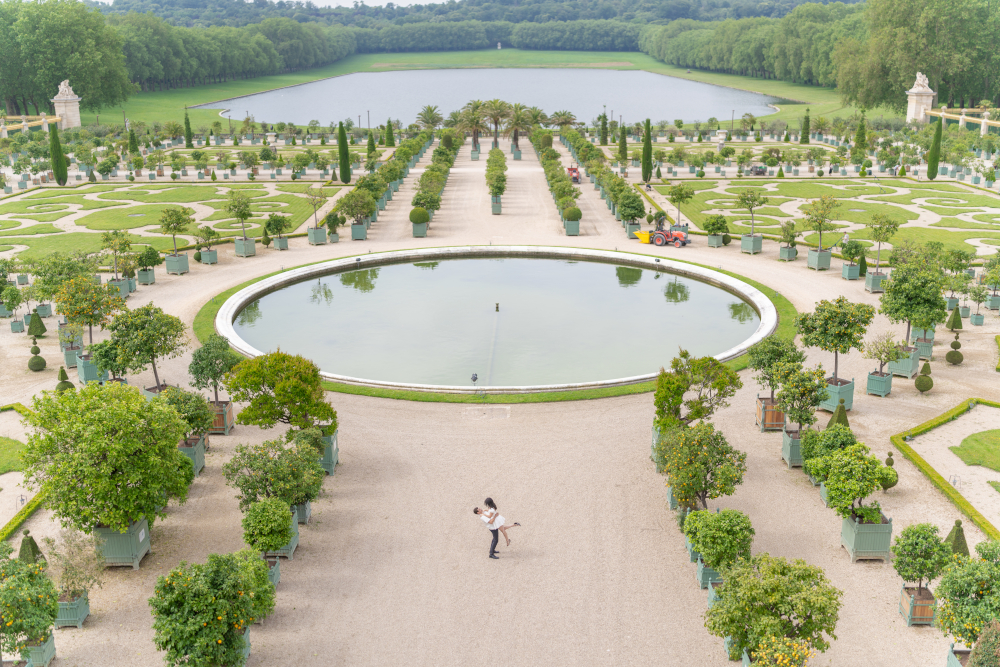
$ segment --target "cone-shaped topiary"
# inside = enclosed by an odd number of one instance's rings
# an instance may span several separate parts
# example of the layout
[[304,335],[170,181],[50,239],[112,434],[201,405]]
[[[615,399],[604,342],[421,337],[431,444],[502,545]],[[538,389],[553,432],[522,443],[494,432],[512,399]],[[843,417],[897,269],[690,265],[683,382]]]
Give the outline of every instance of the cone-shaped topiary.
[[429,214],[426,209],[419,207],[414,207],[411,211],[409,215],[410,222],[414,224],[423,224],[429,222]]
[[211,173],[211,179],[213,182],[217,181],[217,177],[214,168]]
[[58,377],[59,381],[55,388],[57,393],[61,393],[67,390],[70,390],[75,388],[74,384],[69,381],[65,368],[61,366]]
[[24,563],[33,564],[39,562],[47,562],[45,558],[33,537],[30,536],[28,529],[24,529],[21,543],[17,559]]
[[930,390],[933,386],[933,380],[930,376],[931,372],[929,362],[925,362],[918,376],[915,380],[915,386],[922,394]]
[[1000,621],[993,619],[984,628],[975,642],[965,667],[1000,667]]
[[92,169],[88,173],[88,181],[92,183],[96,183],[96,178]]
[[[958,350],[961,348],[961,344],[958,339],[958,335],[956,332],[956,340],[952,341],[950,345],[952,349],[946,354],[946,361],[953,365],[960,365],[964,360],[964,355]],[[957,307],[954,312],[958,311]]]
[[780,178],[784,178],[785,176],[784,171],[783,173],[783,168],[779,166],[779,168],[776,177]]
[[969,551],[967,542],[964,533],[961,520],[956,520],[955,524],[944,541],[950,545],[954,554],[959,555],[969,556]]
[[[46,363],[45,359],[39,356],[40,349],[37,345],[37,341],[33,338],[33,344],[30,351],[33,356],[29,359],[28,365],[29,369],[35,372],[41,371],[46,367]],[[38,319],[37,316],[32,317],[32,322]]]
[[841,398],[837,407],[833,413],[827,425],[827,429],[835,424],[839,424],[844,426],[850,428],[845,407],[845,399]]
[[261,238],[261,242],[265,247],[269,247],[272,240],[268,233],[267,229],[265,227]]
[[866,276],[868,268],[866,260],[866,256],[865,253],[862,253],[860,258],[859,265],[859,275],[863,277]]
[[945,325],[951,331],[961,330],[963,327],[959,308],[955,307],[952,311]]
[[931,147],[928,153],[927,163],[928,163],[926,174],[928,179],[933,180],[937,178],[940,158],[943,126],[945,121],[942,118],[937,121]]
[[37,312],[37,308],[33,309],[33,310],[28,329],[27,330],[27,334],[34,337],[43,337],[47,330],[42,319]]

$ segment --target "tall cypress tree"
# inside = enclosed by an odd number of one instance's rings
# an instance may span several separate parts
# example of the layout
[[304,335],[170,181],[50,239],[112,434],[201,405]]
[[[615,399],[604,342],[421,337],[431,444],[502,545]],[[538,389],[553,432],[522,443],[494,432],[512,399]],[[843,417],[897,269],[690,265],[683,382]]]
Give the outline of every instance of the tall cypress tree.
[[66,185],[68,178],[68,170],[67,159],[62,149],[58,133],[58,126],[55,124],[49,124],[50,146],[50,155],[53,174],[58,185],[62,186]]
[[928,160],[927,175],[928,179],[933,180],[937,178],[940,158],[942,135],[944,119],[940,117],[937,122],[931,147],[928,154]]
[[350,159],[346,131],[342,121],[338,128],[338,148],[339,162],[340,180],[344,183],[350,183],[351,178],[350,169]]
[[650,119],[646,119],[644,128],[645,132],[643,142],[641,168],[642,170],[642,180],[648,183],[652,176],[652,167],[651,126]]
[[374,134],[370,129],[368,133],[367,152],[369,155],[376,151],[376,146],[374,136]]
[[627,137],[627,133],[624,128],[619,128],[619,147],[618,149],[619,159],[624,167],[628,160]]
[[129,140],[128,147],[129,153],[135,155],[139,154],[139,149],[137,139],[135,133],[133,129],[129,129]]
[[385,145],[388,147],[395,147],[395,141],[393,133],[392,121],[391,118],[387,120],[386,128],[387,128],[385,136]]
[[861,151],[864,156],[868,148],[866,122],[864,113],[862,112],[855,135],[855,146]]
[[193,139],[193,135],[187,110],[185,110],[184,121],[184,128],[185,144],[186,148],[190,149],[194,148]]
[[809,110],[807,107],[805,117],[802,124],[800,140],[800,144],[810,144],[810,121]]
[[608,146],[608,128],[607,115],[603,112],[600,117],[601,122],[600,127],[600,146]]

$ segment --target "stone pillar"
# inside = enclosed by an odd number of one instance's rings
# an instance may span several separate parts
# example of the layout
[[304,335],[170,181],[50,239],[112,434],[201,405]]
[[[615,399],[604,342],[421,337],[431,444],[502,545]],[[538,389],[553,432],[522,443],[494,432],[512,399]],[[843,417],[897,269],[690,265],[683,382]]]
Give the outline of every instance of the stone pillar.
[[47,135],[50,131],[49,124],[47,120],[45,112],[41,112],[41,120],[42,124],[41,128]]
[[81,126],[79,104],[82,99],[75,94],[69,85],[68,80],[64,80],[59,87],[59,91],[56,97],[50,100],[54,106],[56,115],[60,117],[58,125],[59,129],[62,130]]
[[962,109],[959,121],[959,127],[965,130],[967,122],[966,113],[965,109]]
[[927,77],[918,72],[914,86],[906,92],[908,96],[907,122],[915,122],[924,123],[929,121],[925,111],[931,110],[936,93],[929,88]]
[[990,114],[989,111],[985,111],[982,116],[982,121],[980,125],[980,132],[981,136],[985,136],[988,132],[988,126],[987,122],[990,118]]

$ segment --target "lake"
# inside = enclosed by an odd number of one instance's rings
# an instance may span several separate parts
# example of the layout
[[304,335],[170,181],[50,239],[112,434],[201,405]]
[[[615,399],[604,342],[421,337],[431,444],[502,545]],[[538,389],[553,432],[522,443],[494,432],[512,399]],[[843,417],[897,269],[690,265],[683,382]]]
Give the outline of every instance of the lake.
[[355,73],[258,94],[202,105],[196,108],[231,109],[231,118],[242,119],[249,113],[259,122],[305,124],[316,119],[323,125],[349,118],[366,128],[370,111],[372,126],[384,124],[388,117],[401,120],[404,126],[413,123],[423,105],[436,105],[444,117],[473,99],[486,100],[496,98],[538,107],[549,113],[559,110],[570,110],[581,121],[590,122],[607,107],[607,112],[629,124],[649,118],[653,121],[681,119],[688,123],[713,117],[727,121],[734,114],[737,119],[748,112],[760,117],[775,112],[766,105],[777,100],[765,95],[636,70],[545,68],[451,69]]

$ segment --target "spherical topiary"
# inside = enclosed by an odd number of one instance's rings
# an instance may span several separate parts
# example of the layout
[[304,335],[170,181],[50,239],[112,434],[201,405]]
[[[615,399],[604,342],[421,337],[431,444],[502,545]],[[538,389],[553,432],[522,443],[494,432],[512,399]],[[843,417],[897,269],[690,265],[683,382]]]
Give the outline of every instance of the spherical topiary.
[[429,214],[426,209],[419,207],[415,207],[410,211],[409,218],[410,222],[414,224],[424,224],[430,221]]
[[729,245],[732,239],[731,235],[729,234],[723,234],[722,237],[722,241],[723,245]]
[[579,208],[575,207],[569,207],[564,212],[564,218],[568,221],[579,221],[582,217],[582,212]]
[[652,213],[648,213],[646,216],[646,222],[648,223],[652,223],[654,218]]
[[964,357],[960,351],[952,349],[948,352],[945,357],[947,362],[953,365],[959,365],[964,361]]
[[705,173],[703,170],[699,170],[696,175],[699,178],[703,178],[705,177]]
[[922,393],[929,391],[933,386],[933,379],[928,375],[919,375],[915,381],[915,387]]
[[[28,366],[29,370],[36,372],[43,370],[46,365],[45,359],[39,356],[40,350],[36,343],[35,339],[33,339],[33,344],[30,351],[33,356],[29,359]],[[39,319],[36,314],[36,316],[32,318],[32,321]]]
[[959,340],[958,340],[956,335],[956,340],[955,340],[950,343],[950,347],[954,350],[958,350],[961,348],[961,344]]
[[881,476],[880,484],[885,491],[895,486],[898,482],[898,473],[893,469],[894,463],[892,456],[892,452],[888,452],[888,456],[885,460],[886,469]]
[[61,366],[58,377],[59,381],[55,389],[57,393],[61,393],[67,390],[75,389],[73,383],[69,381],[65,368]]
[[199,262],[201,261],[201,252],[197,250],[194,254],[194,261]]

